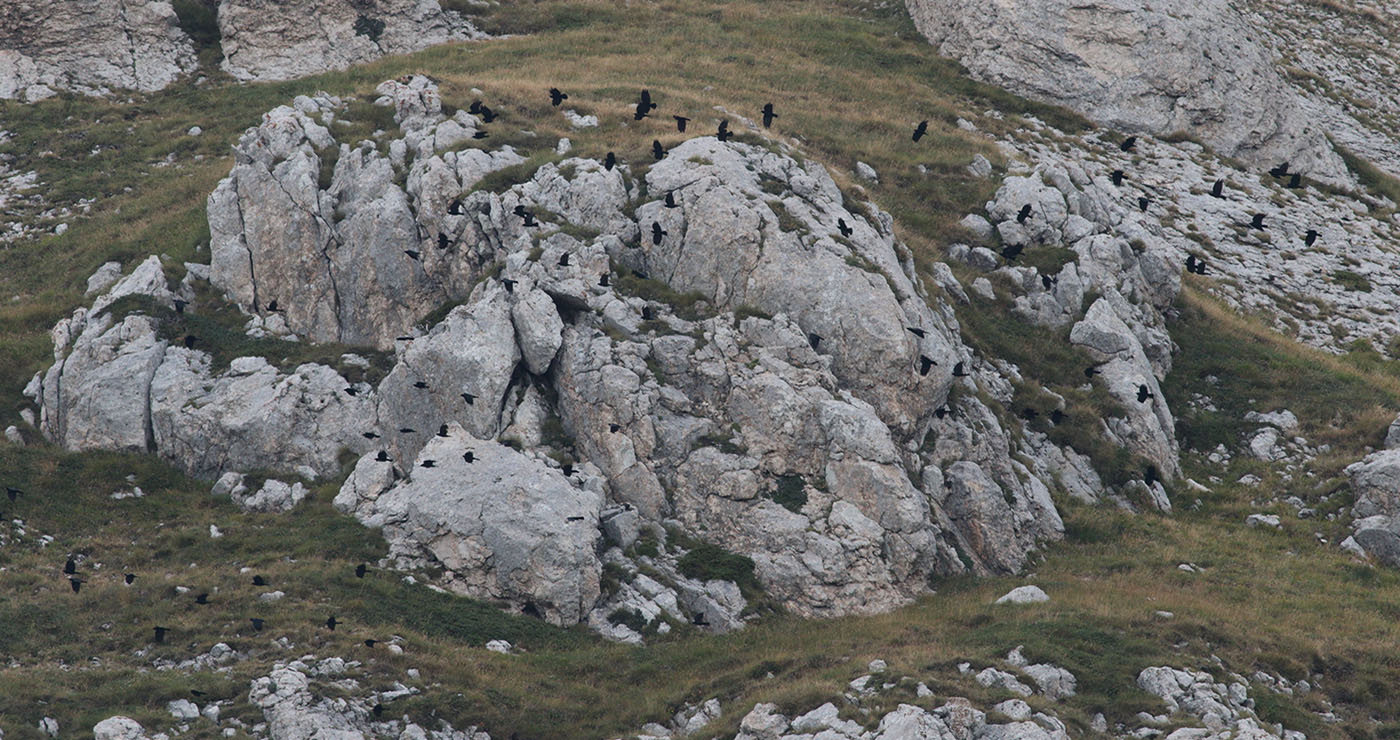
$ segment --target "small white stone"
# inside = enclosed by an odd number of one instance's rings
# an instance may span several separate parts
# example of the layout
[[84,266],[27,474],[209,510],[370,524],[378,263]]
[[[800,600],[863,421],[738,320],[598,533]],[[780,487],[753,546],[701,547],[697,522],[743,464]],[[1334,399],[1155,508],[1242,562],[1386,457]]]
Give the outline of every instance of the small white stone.
[[485,645],[485,649],[495,652],[505,654],[509,654],[512,649],[512,645],[507,641],[498,639],[489,641]]
[[1029,604],[1049,601],[1050,597],[1038,586],[1028,585],[1015,588],[995,601],[999,604],[1008,603],[1015,604]]
[[217,539],[222,537],[223,535],[222,531],[214,524],[209,524],[209,536],[213,539]]

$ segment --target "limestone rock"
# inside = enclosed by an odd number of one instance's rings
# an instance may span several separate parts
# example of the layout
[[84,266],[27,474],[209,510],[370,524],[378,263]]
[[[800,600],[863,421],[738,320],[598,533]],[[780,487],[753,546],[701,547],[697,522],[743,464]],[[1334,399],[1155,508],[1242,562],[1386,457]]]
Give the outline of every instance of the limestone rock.
[[252,512],[286,512],[296,507],[306,497],[306,490],[300,482],[295,482],[291,485],[274,479],[268,479],[256,493],[250,494],[232,493],[233,502],[242,510]]
[[94,740],[147,740],[147,735],[139,723],[127,717],[118,715],[102,720],[93,727]]
[[1008,593],[997,599],[996,603],[1025,604],[1050,601],[1049,596],[1039,587],[1032,585],[1015,587]]

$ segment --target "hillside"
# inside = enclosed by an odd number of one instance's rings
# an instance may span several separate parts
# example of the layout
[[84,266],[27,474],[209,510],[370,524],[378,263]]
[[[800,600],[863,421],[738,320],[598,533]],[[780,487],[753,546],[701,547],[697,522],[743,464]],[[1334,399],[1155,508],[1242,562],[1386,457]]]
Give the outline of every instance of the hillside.
[[[1400,665],[1391,656],[1400,601],[1393,119],[1396,17],[1352,3],[1257,3],[1224,31],[1268,27],[1256,60],[1277,103],[1305,115],[1278,119],[1281,140],[1228,142],[1221,129],[1155,130],[1022,87],[966,50],[930,42],[920,9],[863,0],[441,3],[395,45],[323,48],[350,19],[307,34],[293,55],[233,22],[277,25],[256,2],[175,3],[175,82],[102,96],[81,83],[0,104],[0,728],[5,738],[1391,738],[1400,729]],[[1303,174],[1270,175],[1285,145]],[[998,600],[1019,586],[1049,596],[1028,604]]]

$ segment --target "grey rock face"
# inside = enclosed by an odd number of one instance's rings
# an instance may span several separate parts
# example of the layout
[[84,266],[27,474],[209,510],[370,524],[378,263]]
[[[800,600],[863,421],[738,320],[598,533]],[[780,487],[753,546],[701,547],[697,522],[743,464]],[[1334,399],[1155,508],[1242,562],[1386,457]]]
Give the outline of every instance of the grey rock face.
[[105,94],[116,89],[132,89],[147,92],[157,91],[198,67],[194,51],[169,2],[142,0],[13,0],[0,7],[0,98],[29,102],[49,97],[61,90],[85,94]]
[[1332,150],[1323,130],[1310,122],[1299,105],[1297,95],[1278,73],[1271,52],[1255,40],[1256,32],[1226,0],[1199,0],[1166,8],[1135,0],[1040,0],[1029,2],[989,4],[972,0],[906,0],[916,26],[944,54],[958,59],[976,76],[1020,94],[1070,107],[1101,123],[1129,131],[1163,135],[1179,131],[1195,133],[1222,153],[1265,168],[1286,160],[1317,178],[1340,184],[1349,180],[1344,164]]
[[222,0],[217,16],[225,58],[221,67],[238,80],[282,80],[339,69],[373,60],[385,55],[410,53],[433,45],[485,37],[456,13],[442,10],[437,0],[389,0],[313,2],[309,0]]

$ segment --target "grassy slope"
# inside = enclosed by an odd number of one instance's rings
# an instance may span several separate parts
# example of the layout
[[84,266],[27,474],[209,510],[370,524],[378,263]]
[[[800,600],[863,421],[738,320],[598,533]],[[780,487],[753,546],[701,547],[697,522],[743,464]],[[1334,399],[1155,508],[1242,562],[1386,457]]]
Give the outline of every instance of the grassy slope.
[[[1204,665],[1213,653],[1238,671],[1324,672],[1323,690],[1358,707],[1351,715],[1393,722],[1400,669],[1391,658],[1400,575],[1359,567],[1313,540],[1314,529],[1335,541],[1334,525],[1286,517],[1283,532],[1248,531],[1240,525],[1259,491],[1222,483],[1193,512],[1135,518],[1103,509],[1067,506],[1068,540],[1050,550],[1034,577],[1055,599],[1049,606],[1009,612],[989,602],[1020,579],[950,582],[916,605],[880,617],[810,622],[778,617],[723,638],[687,635],[642,649],[603,644],[587,633],[505,616],[488,605],[408,587],[389,573],[354,580],[352,566],[383,554],[379,538],[329,509],[334,484],[321,487],[300,511],[283,517],[242,515],[150,457],[65,453],[40,445],[0,448],[0,477],[29,491],[12,513],[57,540],[45,549],[28,540],[0,551],[0,654],[20,663],[0,673],[0,723],[9,738],[35,738],[38,718],[53,715],[72,733],[118,711],[164,727],[164,704],[196,687],[220,698],[246,696],[247,680],[287,656],[336,654],[365,661],[361,681],[378,688],[418,666],[426,695],[393,707],[425,718],[432,710],[462,726],[480,723],[499,737],[577,738],[622,733],[670,715],[682,702],[720,696],[730,731],[755,700],[801,711],[833,696],[874,657],[933,686],[939,696],[978,691],[950,680],[957,660],[987,661],[1022,642],[1031,658],[1059,661],[1080,676],[1083,694],[1059,711],[1080,726],[1097,710],[1119,721],[1158,704],[1130,686],[1138,669],[1149,664]],[[989,127],[1015,125],[977,117],[981,110],[1029,111],[1072,127],[1074,119],[970,82],[915,38],[905,19],[849,2],[612,3],[506,2],[484,24],[533,36],[433,50],[315,79],[272,85],[185,87],[123,104],[79,99],[0,108],[16,139],[3,147],[50,184],[55,198],[99,195],[94,215],[63,235],[0,253],[0,296],[0,346],[0,408],[12,419],[23,383],[49,360],[48,327],[80,302],[85,276],[108,258],[131,262],[153,252],[203,262],[203,199],[229,167],[228,146],[266,109],[313,89],[368,97],[381,79],[418,70],[440,79],[447,102],[465,106],[475,86],[507,116],[492,137],[530,147],[530,138],[507,131],[527,127],[542,134],[532,154],[570,134],[581,154],[645,161],[651,138],[677,142],[667,119],[632,125],[627,108],[638,87],[649,86],[666,113],[683,110],[708,132],[712,104],[751,114],[771,98],[783,116],[775,128],[841,172],[865,160],[883,175],[870,194],[892,214],[923,265],[956,235],[955,222],[987,198],[989,184],[965,177],[962,168],[977,151],[998,162],[995,150],[955,129],[959,115]],[[1191,292],[1173,332],[1183,347],[1166,388],[1177,410],[1193,392],[1209,393],[1234,416],[1181,414],[1182,437],[1239,444],[1239,408],[1224,401],[1253,398],[1261,411],[1284,405],[1298,413],[1311,440],[1332,442],[1337,453],[1317,463],[1320,488],[1285,482],[1262,464],[1240,460],[1226,473],[1188,455],[1187,470],[1198,479],[1263,473],[1266,486],[1314,497],[1335,487],[1338,470],[1381,432],[1400,394],[1386,368],[1364,367],[1295,347]],[[146,672],[153,655],[182,660],[221,640],[252,657],[225,675]],[[567,90],[576,109],[605,119],[599,131],[564,132],[542,93],[552,85]],[[70,551],[104,564],[76,597],[58,571]],[[1320,737],[1340,734],[1298,712],[1303,699],[1274,702],[1271,715]],[[246,565],[288,593],[277,605],[253,606]],[[360,639],[402,635],[405,656],[363,648]],[[479,648],[490,638],[507,638],[528,652],[506,658]],[[157,623],[174,628],[169,644],[149,654],[148,627]],[[919,148],[906,142],[913,122],[929,118],[932,133]],[[112,501],[130,473],[149,497]],[[194,608],[176,585],[214,593],[210,607]],[[1343,729],[1361,737],[1378,733],[1368,720],[1354,719]],[[115,574],[130,568],[142,574],[131,590],[115,584]],[[331,612],[348,624],[333,634],[316,626]],[[972,321],[968,330],[990,334],[1004,323]],[[269,619],[268,632],[251,634],[249,616]],[[288,653],[269,644],[277,636],[296,644]],[[1202,574],[1183,573],[1177,563],[1205,565]],[[198,140],[182,136],[196,123],[206,131]],[[210,522],[225,530],[219,541],[207,537]],[[1177,613],[1172,621],[1152,618],[1159,608]],[[176,166],[153,167],[173,150]],[[998,337],[973,338],[995,348]]]

